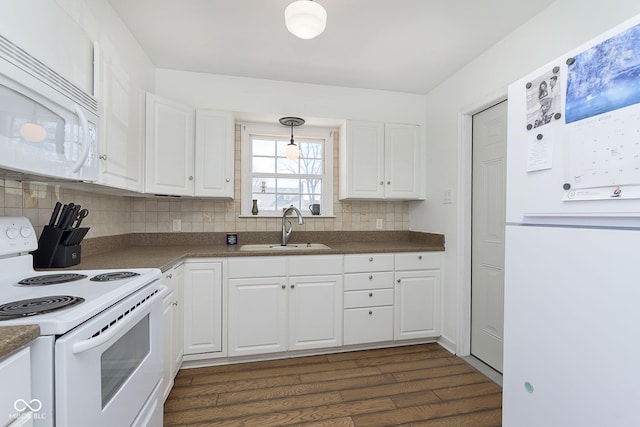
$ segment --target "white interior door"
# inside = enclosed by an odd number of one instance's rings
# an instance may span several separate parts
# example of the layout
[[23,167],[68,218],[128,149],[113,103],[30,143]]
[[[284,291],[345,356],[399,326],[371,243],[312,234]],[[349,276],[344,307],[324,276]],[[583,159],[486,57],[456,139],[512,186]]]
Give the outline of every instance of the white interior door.
[[473,116],[473,178],[472,203],[471,324],[471,354],[500,372],[503,368],[504,276],[505,185],[507,128],[507,102],[505,101]]

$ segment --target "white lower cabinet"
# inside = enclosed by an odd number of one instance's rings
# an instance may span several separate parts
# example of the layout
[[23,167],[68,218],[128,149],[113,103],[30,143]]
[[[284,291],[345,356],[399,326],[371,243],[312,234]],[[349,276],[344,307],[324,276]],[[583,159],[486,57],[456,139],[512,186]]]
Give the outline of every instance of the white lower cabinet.
[[229,355],[233,356],[268,353],[285,351],[287,347],[286,337],[287,319],[286,309],[287,305],[286,276],[281,277],[229,279],[229,314],[228,323]]
[[183,341],[183,274],[184,268],[182,264],[165,272],[164,284],[169,289],[169,293],[163,298],[163,340],[164,352],[163,383],[164,387],[163,394],[165,401],[173,385],[173,381],[181,365],[184,352]]
[[393,254],[358,254],[356,255],[345,255],[344,280],[344,345],[350,345],[389,341],[393,341],[394,309],[393,272],[394,258]]
[[396,265],[395,274],[395,293],[394,340],[437,337],[440,333],[439,323],[440,309],[440,279],[441,253],[402,253],[395,256]]
[[222,344],[223,328],[223,306],[222,302],[223,274],[223,261],[203,258],[196,260],[187,260],[184,265],[184,356],[208,353],[220,353],[224,350]]
[[229,259],[228,331],[229,356],[235,356],[281,352],[292,350],[342,346],[342,256],[296,256],[292,257],[252,257]]
[[289,277],[289,350],[334,347],[342,345],[342,275],[325,275],[327,276]]

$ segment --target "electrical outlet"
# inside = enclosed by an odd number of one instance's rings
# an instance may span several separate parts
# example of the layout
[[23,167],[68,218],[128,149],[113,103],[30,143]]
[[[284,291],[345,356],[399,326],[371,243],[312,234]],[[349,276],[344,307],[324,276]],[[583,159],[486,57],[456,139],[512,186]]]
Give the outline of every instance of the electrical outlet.
[[379,229],[383,229],[383,219],[376,219],[376,229],[381,230]]
[[172,229],[174,231],[181,231],[181,220],[179,219],[175,219],[173,220]]

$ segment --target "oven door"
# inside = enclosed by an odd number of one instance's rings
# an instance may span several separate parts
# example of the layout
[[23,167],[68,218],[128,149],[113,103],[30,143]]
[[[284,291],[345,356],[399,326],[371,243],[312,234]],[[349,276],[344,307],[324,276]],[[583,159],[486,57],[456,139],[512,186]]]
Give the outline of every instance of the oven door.
[[69,427],[90,425],[96,427],[129,426],[145,407],[146,400],[152,399],[154,391],[162,380],[162,297],[166,289],[155,282],[135,293],[64,335],[55,342],[56,425]]

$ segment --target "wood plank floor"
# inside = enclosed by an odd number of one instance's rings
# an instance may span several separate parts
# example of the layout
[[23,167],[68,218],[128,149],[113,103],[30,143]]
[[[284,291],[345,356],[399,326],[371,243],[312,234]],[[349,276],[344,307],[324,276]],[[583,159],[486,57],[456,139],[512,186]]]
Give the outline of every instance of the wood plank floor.
[[176,378],[174,387],[164,406],[165,426],[280,426],[291,425],[320,427],[325,426],[422,426],[437,427],[452,426],[469,427],[500,426],[502,391],[500,387],[458,357],[453,356],[437,344],[418,345],[250,363],[181,370]]

